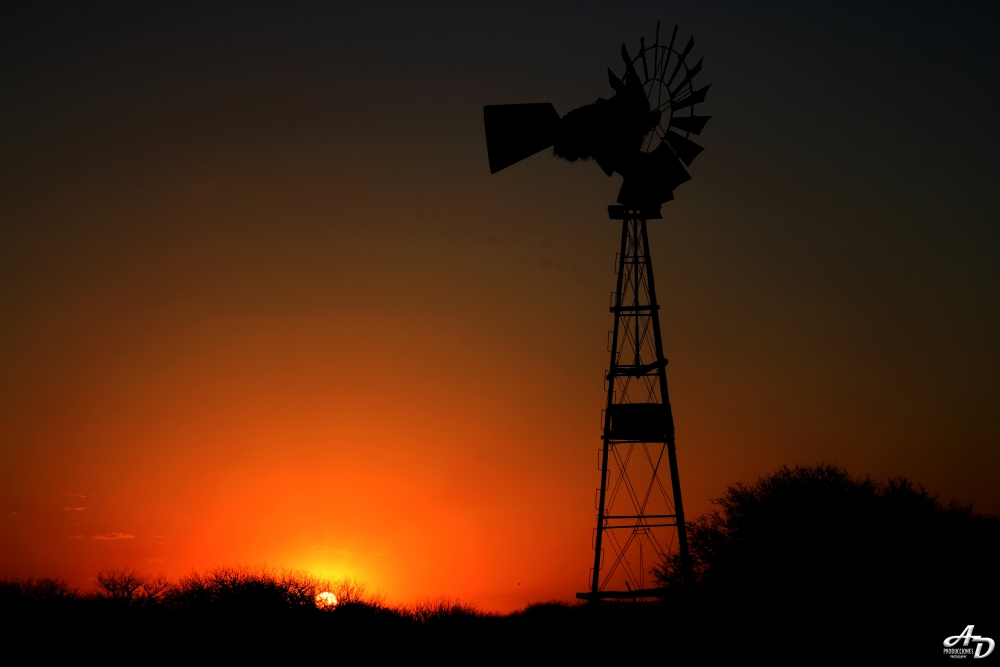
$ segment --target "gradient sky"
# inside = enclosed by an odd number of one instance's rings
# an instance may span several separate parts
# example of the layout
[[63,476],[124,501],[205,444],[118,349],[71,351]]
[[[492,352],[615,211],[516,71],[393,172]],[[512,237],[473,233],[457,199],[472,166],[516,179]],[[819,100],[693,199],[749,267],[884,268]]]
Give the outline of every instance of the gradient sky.
[[860,475],[910,477],[946,499],[1000,512],[1000,44],[995,4],[690,4],[223,5],[152,9],[30,4],[30,9],[3,8],[0,42],[0,576],[59,576],[85,589],[100,567],[124,565],[173,576],[215,564],[260,563],[364,580],[396,602],[451,595],[500,611],[547,599],[568,599],[587,586],[608,327],[618,227],[605,216],[621,182],[588,163],[570,165],[542,153],[491,177],[487,166],[481,106],[551,100],[561,113],[610,93],[604,68],[621,70],[619,46],[652,37],[656,19],[694,34],[711,92],[701,112],[713,115],[700,141],[707,148],[650,231],[676,423],[682,486],[689,515],[704,513],[727,486],[788,464],[837,463]]

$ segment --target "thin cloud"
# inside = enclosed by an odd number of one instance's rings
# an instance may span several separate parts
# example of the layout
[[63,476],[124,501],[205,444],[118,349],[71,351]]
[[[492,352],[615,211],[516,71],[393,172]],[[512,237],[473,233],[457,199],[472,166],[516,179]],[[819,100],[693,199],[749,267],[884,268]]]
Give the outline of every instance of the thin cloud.
[[351,552],[346,549],[331,549],[328,547],[323,545],[319,545],[312,548],[311,550],[315,552],[327,553],[342,554],[350,554]]
[[147,562],[154,563],[158,563],[163,562],[164,559],[160,558],[148,558],[144,560]]
[[80,534],[76,535],[72,535],[67,538],[71,540],[81,539],[85,537],[84,535]]
[[113,540],[134,539],[134,536],[130,534],[118,532],[115,532],[102,535],[96,535],[91,539],[100,540]]
[[69,497],[84,498],[87,497],[83,494],[66,493],[62,496]]
[[12,511],[10,512],[4,513],[0,513],[0,516],[5,517],[12,517],[16,515],[17,513],[16,511]]
[[64,511],[82,511],[86,509],[85,507],[63,507]]

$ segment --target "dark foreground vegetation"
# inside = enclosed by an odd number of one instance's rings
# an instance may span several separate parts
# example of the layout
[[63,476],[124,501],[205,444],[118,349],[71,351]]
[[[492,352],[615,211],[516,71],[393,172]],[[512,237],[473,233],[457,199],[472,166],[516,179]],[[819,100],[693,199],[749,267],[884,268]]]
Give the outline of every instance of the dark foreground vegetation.
[[[479,663],[518,660],[648,656],[687,663],[751,656],[809,665],[831,659],[865,663],[878,656],[891,661],[941,659],[941,641],[974,623],[980,633],[995,622],[1000,582],[1000,519],[975,514],[968,506],[944,505],[920,487],[898,478],[884,483],[854,478],[838,467],[782,468],[750,485],[735,484],[716,502],[718,510],[689,524],[693,571],[686,575],[675,557],[655,570],[666,591],[662,601],[646,604],[539,604],[506,616],[484,614],[462,604],[443,602],[407,607],[392,606],[353,581],[323,582],[301,574],[236,567],[191,575],[176,582],[123,570],[101,572],[94,591],[81,595],[55,579],[0,582],[0,602],[8,648],[21,642],[54,654],[90,647],[110,659],[276,657],[337,660],[350,656],[376,662],[400,658]],[[324,609],[315,596],[332,591],[339,604]]]

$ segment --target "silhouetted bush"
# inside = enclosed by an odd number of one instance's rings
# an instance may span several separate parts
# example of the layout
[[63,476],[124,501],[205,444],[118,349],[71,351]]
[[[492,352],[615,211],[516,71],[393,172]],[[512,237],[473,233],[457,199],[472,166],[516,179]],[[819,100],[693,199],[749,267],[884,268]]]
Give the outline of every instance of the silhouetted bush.
[[242,566],[214,568],[203,573],[194,572],[183,578],[165,593],[164,602],[168,607],[182,610],[213,611],[242,615],[290,613],[316,610],[316,595],[326,590],[324,582],[303,573]]
[[13,579],[0,581],[0,609],[11,611],[17,610],[63,608],[80,600],[80,596],[75,589],[70,589],[64,581],[56,579],[45,578],[37,579],[17,580]]
[[840,467],[822,465],[781,469],[750,484],[732,484],[723,497],[713,501],[719,508],[687,525],[694,581],[685,580],[676,554],[654,571],[661,583],[715,614],[716,623],[726,623],[742,615],[741,626],[757,632],[763,627],[810,627],[811,634],[829,637],[846,631],[855,643],[867,641],[849,632],[853,628],[882,626],[882,630],[925,627],[946,615],[960,612],[971,618],[992,603],[1000,589],[997,565],[1000,560],[1000,519],[973,514],[971,506],[942,504],[922,487],[902,478],[882,482],[853,477]]
[[383,609],[390,607],[381,594],[370,591],[367,585],[352,578],[344,578],[339,580],[324,583],[325,589],[335,594],[337,602],[337,609],[343,609],[350,606],[359,606]]
[[419,623],[431,623],[464,619],[476,619],[486,616],[474,606],[446,598],[433,601],[424,601],[407,608],[401,610]]
[[103,602],[123,606],[154,605],[162,603],[170,594],[174,585],[162,574],[155,576],[142,574],[125,567],[119,570],[108,569],[100,571],[97,576],[94,597]]

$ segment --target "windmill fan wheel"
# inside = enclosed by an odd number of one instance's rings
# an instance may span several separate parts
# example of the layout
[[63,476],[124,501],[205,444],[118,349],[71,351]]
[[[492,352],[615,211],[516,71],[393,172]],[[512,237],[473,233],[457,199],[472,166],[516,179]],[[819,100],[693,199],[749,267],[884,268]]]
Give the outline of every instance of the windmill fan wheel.
[[677,156],[688,166],[704,148],[690,140],[691,135],[699,135],[711,116],[695,116],[695,106],[703,101],[711,85],[695,90],[694,77],[702,70],[703,58],[690,67],[686,60],[694,45],[693,36],[682,51],[675,48],[678,29],[675,25],[669,44],[659,44],[659,23],[653,45],[646,46],[644,39],[640,39],[640,51],[631,61],[633,69],[640,78],[651,110],[660,112],[660,120],[644,140],[643,151],[648,153],[657,149],[661,143],[666,142]]

